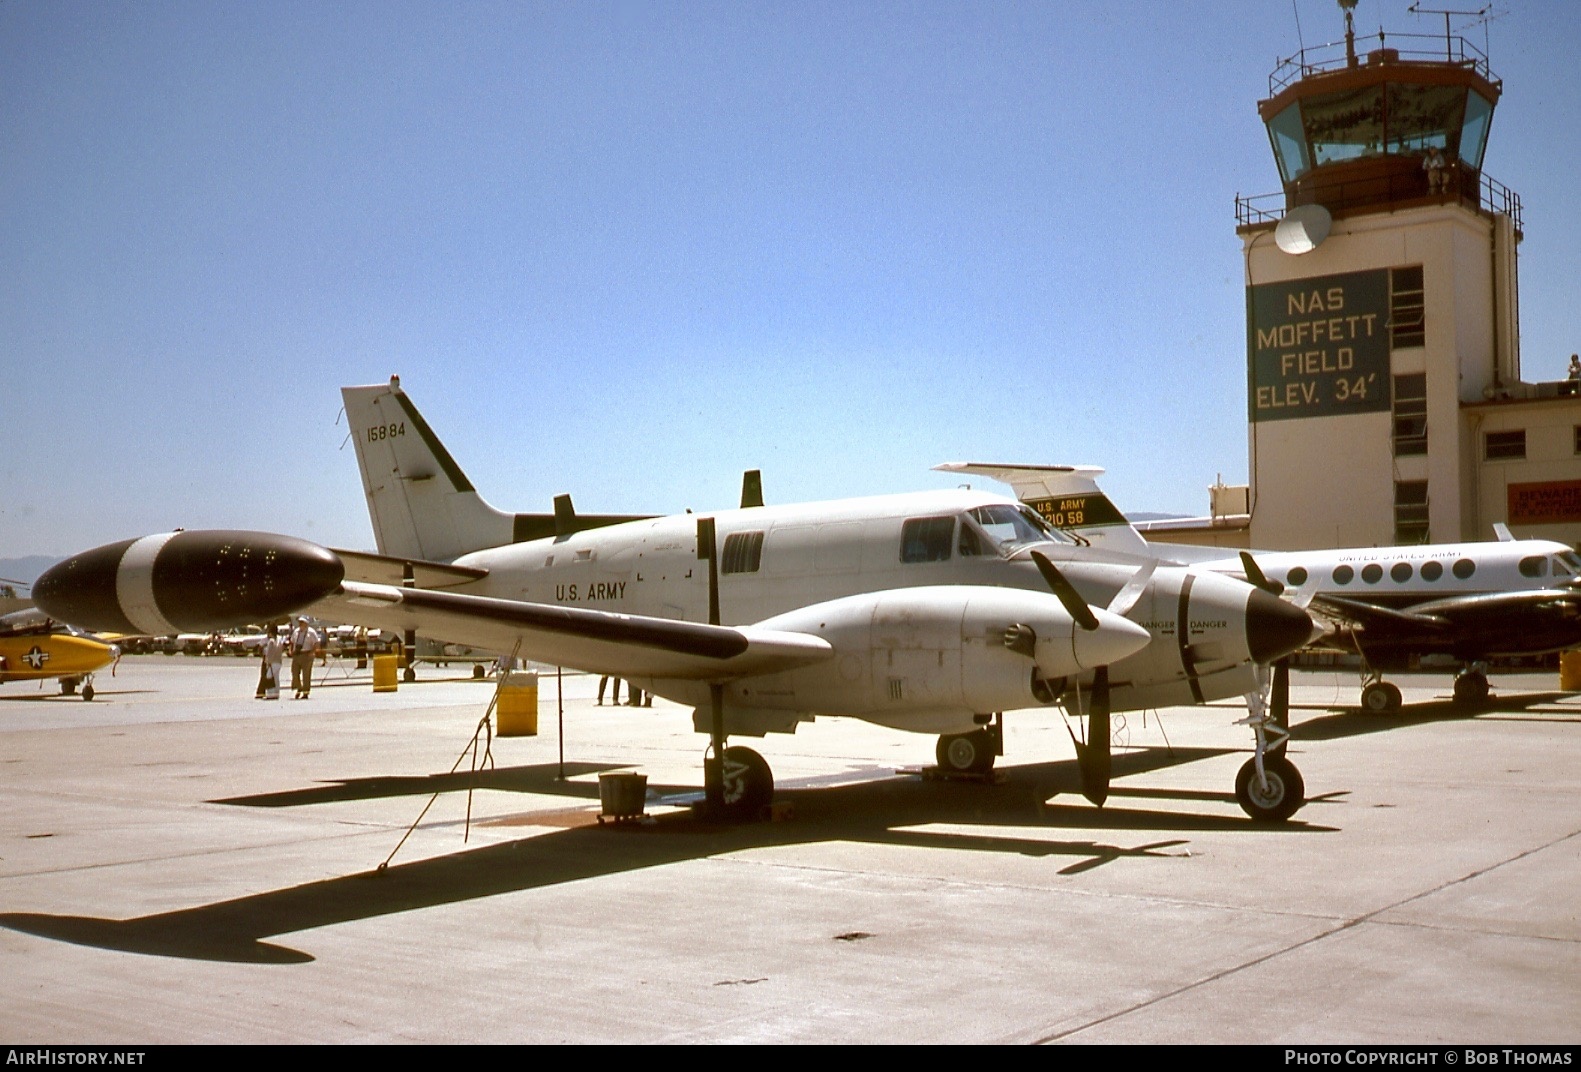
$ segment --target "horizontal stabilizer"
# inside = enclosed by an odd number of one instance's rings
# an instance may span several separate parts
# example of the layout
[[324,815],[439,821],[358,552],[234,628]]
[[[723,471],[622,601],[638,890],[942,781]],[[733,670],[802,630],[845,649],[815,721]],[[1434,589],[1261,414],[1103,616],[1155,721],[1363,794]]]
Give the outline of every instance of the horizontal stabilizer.
[[412,570],[414,584],[421,588],[446,588],[475,581],[487,576],[489,570],[368,552],[332,549],[345,565],[345,578],[354,581],[399,585],[403,583],[407,568]]

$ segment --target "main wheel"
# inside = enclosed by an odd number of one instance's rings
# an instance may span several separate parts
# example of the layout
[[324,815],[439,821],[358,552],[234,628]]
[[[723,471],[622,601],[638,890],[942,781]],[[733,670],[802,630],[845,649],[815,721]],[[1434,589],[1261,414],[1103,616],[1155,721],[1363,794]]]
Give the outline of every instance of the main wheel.
[[1461,675],[1455,680],[1453,693],[1454,701],[1458,704],[1468,705],[1479,704],[1487,700],[1489,693],[1489,683],[1485,675],[1474,672]]
[[59,683],[62,695],[74,695],[77,690],[79,679],[72,677],[64,677],[59,679]]
[[984,774],[994,767],[995,758],[990,734],[985,729],[962,734],[941,736],[936,747],[936,756],[940,769],[954,773]]
[[1235,790],[1237,799],[1244,811],[1254,820],[1274,822],[1284,821],[1294,814],[1304,803],[1304,784],[1298,769],[1283,756],[1264,756],[1265,786],[1258,782],[1255,757],[1247,761],[1238,773]]
[[[754,820],[771,803],[774,789],[772,772],[763,757],[750,748],[734,746],[726,748],[723,759],[723,784],[720,796],[727,816],[736,821]],[[707,788],[712,789],[714,776],[712,764],[707,764]]]
[[1372,713],[1385,713],[1399,710],[1404,700],[1399,689],[1390,682],[1373,682],[1365,687],[1361,695],[1361,702],[1364,709]]

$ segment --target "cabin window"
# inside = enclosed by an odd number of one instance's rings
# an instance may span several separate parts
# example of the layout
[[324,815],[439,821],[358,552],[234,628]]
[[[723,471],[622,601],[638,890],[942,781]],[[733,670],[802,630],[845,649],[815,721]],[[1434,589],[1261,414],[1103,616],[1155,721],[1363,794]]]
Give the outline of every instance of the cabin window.
[[1518,565],[1519,572],[1522,576],[1530,578],[1540,578],[1547,575],[1548,560],[1543,556],[1528,556],[1521,559]]
[[1476,566],[1475,561],[1463,558],[1456,561],[1452,568],[1452,572],[1455,577],[1462,580],[1466,580],[1475,574]]
[[1485,437],[1485,460],[1520,459],[1526,458],[1526,437],[1524,429],[1510,431],[1488,432]]
[[1370,563],[1365,566],[1361,572],[1361,576],[1364,582],[1371,584],[1375,584],[1382,578],[1383,572],[1381,565],[1374,563]]
[[1335,567],[1332,574],[1332,578],[1335,583],[1341,585],[1345,585],[1350,583],[1354,577],[1354,569],[1349,565],[1343,564]]
[[1404,583],[1410,580],[1413,573],[1413,568],[1409,563],[1401,562],[1395,564],[1390,571],[1390,575],[1392,580],[1397,583]]
[[721,558],[721,574],[757,573],[760,568],[764,534],[760,531],[730,534],[726,537]]
[[1423,580],[1430,582],[1436,581],[1443,575],[1443,568],[1442,564],[1434,560],[1430,560],[1422,564],[1420,571],[1420,575]]
[[1308,571],[1303,567],[1298,566],[1293,568],[1287,573],[1286,580],[1287,584],[1294,587],[1298,587],[1304,584],[1308,578]]
[[902,533],[901,561],[905,563],[916,563],[945,561],[950,559],[955,522],[953,517],[907,519],[903,524]]
[[1581,455],[1581,424],[1574,426],[1574,453]]

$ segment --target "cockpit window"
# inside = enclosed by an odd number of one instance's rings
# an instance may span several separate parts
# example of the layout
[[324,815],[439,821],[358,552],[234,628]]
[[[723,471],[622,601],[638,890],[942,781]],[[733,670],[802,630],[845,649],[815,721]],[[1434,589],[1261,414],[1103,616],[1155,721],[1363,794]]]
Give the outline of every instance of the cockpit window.
[[1547,575],[1548,559],[1544,556],[1528,556],[1521,559],[1518,566],[1521,575],[1530,578],[1539,578]]
[[1581,556],[1577,556],[1574,552],[1562,552],[1554,556],[1553,571],[1556,576],[1569,576],[1581,573]]
[[955,519],[950,517],[908,519],[902,525],[901,562],[914,563],[945,561],[951,557],[952,538],[955,530]]
[[999,554],[1007,555],[1017,548],[1026,544],[1049,542],[1067,543],[1071,541],[1051,528],[1036,512],[1022,504],[992,504],[972,509],[967,515],[983,533],[990,547]]
[[984,554],[982,540],[979,536],[976,529],[970,524],[962,523],[959,528],[958,553],[963,557],[980,556]]

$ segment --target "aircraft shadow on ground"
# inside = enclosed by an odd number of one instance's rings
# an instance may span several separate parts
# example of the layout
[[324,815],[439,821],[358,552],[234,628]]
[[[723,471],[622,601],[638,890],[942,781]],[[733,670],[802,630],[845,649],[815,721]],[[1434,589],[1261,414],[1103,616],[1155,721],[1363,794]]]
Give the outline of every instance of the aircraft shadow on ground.
[[90,710],[94,707],[121,697],[155,694],[158,690],[151,689],[105,689],[95,686],[96,695],[94,701],[84,701],[80,694],[67,694],[57,691],[40,691],[29,693],[0,693],[0,702],[41,703],[67,703],[78,706],[85,710]]
[[[1292,739],[1299,741],[1335,740],[1444,722],[1497,719],[1501,715],[1526,712],[1534,707],[1575,698],[1575,693],[1556,692],[1501,694],[1478,704],[1463,704],[1447,699],[1403,705],[1399,710],[1387,713],[1372,713],[1358,707],[1335,707],[1331,705],[1292,705],[1292,711],[1313,710],[1326,712],[1321,716],[1292,723]],[[1568,713],[1581,716],[1581,706]]]
[[[1078,797],[1079,776],[1073,760],[1006,767],[998,785],[931,781],[904,775],[839,786],[782,790],[777,796],[795,809],[791,821],[737,825],[707,822],[689,811],[663,814],[643,824],[584,825],[426,859],[154,915],[122,919],[30,913],[0,913],[0,925],[24,933],[108,950],[202,960],[265,964],[301,964],[314,959],[308,953],[266,940],[282,934],[760,848],[836,842],[1011,854],[1068,861],[1057,873],[1073,877],[1117,860],[1172,858],[1186,837],[1125,844],[1125,837],[1060,839],[990,832],[995,828],[1096,829],[1124,834],[1254,831],[1261,829],[1237,814],[1188,814],[1130,806],[1096,809]],[[1114,756],[1115,777],[1134,777],[1154,770],[1227,754],[1232,750],[1146,748]],[[495,772],[503,784],[538,787],[554,781],[549,766]],[[377,781],[405,796],[419,782],[431,793],[432,779],[391,779],[341,783],[364,790]],[[1127,799],[1196,797],[1129,786],[1114,795]],[[1278,828],[1287,833],[1325,832],[1334,829],[1296,821]],[[314,790],[304,790],[297,803],[319,802]],[[1218,802],[1234,800],[1228,792],[1200,796]],[[923,828],[968,826],[968,831]],[[275,794],[271,807],[291,794]],[[609,769],[583,764],[580,771]]]
[[[427,796],[437,792],[485,790],[551,795],[597,800],[600,792],[596,783],[570,781],[559,778],[561,767],[557,764],[540,764],[416,776],[389,776],[329,782],[307,788],[212,800],[208,803],[273,808],[376,799]],[[567,779],[626,769],[629,765],[567,762],[563,768]],[[664,793],[680,793],[688,791],[684,786],[669,787],[659,786],[654,791]]]

